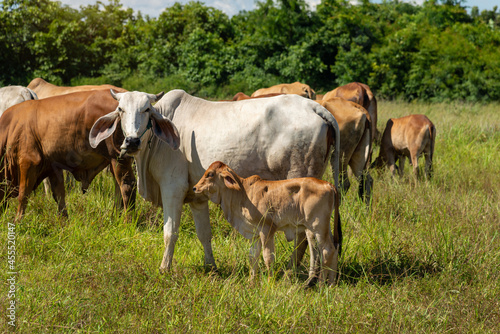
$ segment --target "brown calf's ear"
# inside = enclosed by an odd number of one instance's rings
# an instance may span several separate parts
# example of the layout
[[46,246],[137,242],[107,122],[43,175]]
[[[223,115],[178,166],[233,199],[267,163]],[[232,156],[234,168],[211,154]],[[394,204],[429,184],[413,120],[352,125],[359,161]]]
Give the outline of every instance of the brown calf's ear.
[[227,173],[225,173],[222,175],[224,179],[224,183],[227,188],[239,191],[241,189],[238,183],[231,174]]
[[153,110],[151,111],[152,129],[155,135],[160,139],[168,144],[173,150],[177,150],[180,145],[180,139],[178,131],[174,124],[169,119],[165,118],[159,113]]
[[101,117],[95,122],[90,131],[89,136],[89,141],[92,148],[96,148],[100,142],[104,140],[112,135],[116,129],[118,122],[120,119],[118,111],[114,111],[108,114]]

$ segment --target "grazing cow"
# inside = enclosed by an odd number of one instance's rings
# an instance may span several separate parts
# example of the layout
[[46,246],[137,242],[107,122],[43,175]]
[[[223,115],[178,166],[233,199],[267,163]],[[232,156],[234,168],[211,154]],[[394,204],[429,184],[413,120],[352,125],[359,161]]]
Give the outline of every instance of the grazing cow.
[[0,117],[6,109],[12,106],[28,100],[37,100],[38,98],[35,92],[28,88],[21,86],[8,86],[0,88]]
[[[194,193],[206,195],[213,202],[220,205],[229,223],[244,237],[254,241],[250,254],[251,267],[250,272],[251,279],[255,276],[260,253],[263,246],[263,256],[267,270],[271,273],[271,266],[274,261],[274,234],[278,231],[283,231],[288,241],[293,241],[298,231],[306,231],[310,248],[311,258],[308,283],[312,284],[316,275],[315,263],[318,254],[314,246],[314,240],[316,240],[322,264],[322,269],[320,273],[320,281],[331,284],[335,283],[337,273],[340,242],[339,238],[340,222],[338,208],[339,199],[336,188],[329,183],[315,178],[296,178],[278,181],[266,181],[255,175],[245,178],[241,178],[230,168],[218,160],[211,164],[197,184],[193,188]],[[330,218],[335,209],[334,231],[333,236],[330,227]]]
[[49,177],[54,200],[58,203],[58,210],[66,217],[65,193],[62,170],[70,171],[77,180],[82,182],[82,190],[86,190],[95,176],[109,164],[115,177],[115,187],[117,194],[121,194],[125,208],[133,207],[135,200],[135,178],[132,166],[133,158],[119,158],[120,149],[114,145],[124,141],[123,131],[117,131],[109,138],[93,149],[88,140],[91,128],[98,118],[115,110],[127,110],[134,109],[133,112],[143,112],[151,107],[151,101],[155,101],[157,96],[140,92],[123,93],[134,97],[134,105],[119,103],[111,96],[110,91],[94,91],[80,92],[43,99],[28,101],[14,106],[5,111],[0,120],[0,154],[1,159],[0,190],[0,200],[6,205],[6,198],[17,196],[19,203],[16,219],[20,220],[25,211],[28,196],[44,178]]
[[323,100],[328,100],[334,97],[340,97],[345,99],[356,103],[364,107],[368,112],[370,114],[372,126],[371,132],[372,136],[372,142],[379,138],[380,135],[377,128],[377,101],[375,97],[371,91],[368,85],[361,83],[357,82],[353,82],[342,86],[338,87],[324,95]]
[[[178,235],[183,203],[189,203],[192,211],[197,233],[205,251],[205,265],[216,268],[212,251],[208,199],[191,191],[193,186],[202,176],[211,163],[218,160],[230,164],[238,174],[244,177],[256,174],[271,180],[310,176],[319,178],[323,175],[333,148],[337,156],[333,167],[336,186],[338,182],[338,152],[339,148],[338,125],[331,113],[313,101],[294,95],[286,95],[269,98],[255,99],[233,102],[211,102],[192,96],[181,90],[173,90],[168,93],[153,107],[174,123],[180,137],[180,147],[176,152],[150,133],[141,138],[155,112],[111,115],[100,118],[94,126],[101,129],[94,134],[101,139],[112,134],[111,127],[119,117],[126,140],[135,142],[138,152],[134,155],[138,174],[138,190],[143,197],[156,205],[163,206],[165,250],[160,270],[164,271],[170,269]],[[170,130],[162,125],[166,122],[158,120],[158,124],[166,137]],[[124,152],[128,153],[128,146],[123,145]],[[120,100],[122,95],[118,93],[116,98]]]
[[370,162],[370,154],[372,145],[371,136],[371,121],[370,116],[365,108],[353,102],[340,98],[332,98],[328,100],[316,100],[329,111],[330,111],[337,121],[339,126],[340,136],[340,172],[339,187],[345,192],[349,191],[350,184],[347,171],[348,166],[350,166],[353,174],[360,181],[358,194],[361,199],[364,199],[367,204],[370,203],[373,180],[369,172]]
[[307,98],[314,100],[316,99],[316,93],[309,85],[298,82],[296,82],[289,84],[280,84],[267,88],[263,88],[256,91],[250,97],[256,97],[262,95],[275,93],[288,94],[295,94]]
[[93,85],[71,86],[58,86],[47,82],[41,78],[35,78],[29,83],[28,88],[32,89],[38,96],[39,99],[47,98],[48,97],[82,91],[105,90],[108,92],[111,88],[116,92],[126,92],[126,90],[122,88],[107,84],[101,85]]
[[[403,176],[405,157],[410,158],[413,166],[413,173],[418,179],[418,158],[423,152],[425,159],[425,174],[429,179],[432,174],[432,163],[436,133],[435,125],[424,115],[416,114],[398,118],[392,118],[388,120],[387,124],[382,136],[380,151],[379,155],[373,164],[373,167],[381,167],[386,164],[394,176],[398,169],[399,175]],[[399,160],[399,166],[396,166],[396,160]]]
[[240,92],[236,94],[235,95],[232,100],[233,101],[238,101],[255,98],[259,98],[272,97],[276,96],[283,95],[283,93],[273,93],[261,95],[253,97],[247,95],[241,92]]

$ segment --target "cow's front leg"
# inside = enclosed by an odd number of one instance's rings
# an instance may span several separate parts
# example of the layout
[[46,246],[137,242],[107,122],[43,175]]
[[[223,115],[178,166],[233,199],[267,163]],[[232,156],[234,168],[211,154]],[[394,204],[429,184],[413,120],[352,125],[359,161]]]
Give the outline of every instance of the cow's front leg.
[[207,270],[217,270],[215,260],[213,254],[211,240],[212,242],[212,235],[210,222],[209,217],[209,211],[208,200],[203,202],[191,202],[190,207],[194,218],[197,235],[204,248],[204,255],[205,253],[204,263]]
[[164,241],[165,249],[160,269],[162,273],[170,270],[173,258],[175,246],[178,236],[184,196],[177,196],[162,192],[162,200],[164,216]]
[[250,280],[254,280],[255,278],[258,267],[259,260],[262,246],[261,239],[259,238],[255,238],[250,249],[249,257],[250,265]]
[[268,273],[268,277],[270,280],[273,276],[273,265],[275,257],[275,249],[274,240],[275,228],[271,227],[265,227],[260,230],[259,234],[263,248],[263,257]]
[[65,200],[65,194],[64,175],[62,170],[59,169],[55,170],[55,168],[53,172],[49,177],[50,186],[52,194],[54,199],[58,205],[58,210],[60,214],[65,217],[68,217]]
[[111,162],[111,170],[115,177],[115,190],[116,200],[118,204],[120,201],[119,195],[121,195],[123,205],[126,210],[132,210],[135,208],[136,194],[136,180],[135,175],[133,171],[132,164],[132,160],[130,159],[117,160],[113,159]]

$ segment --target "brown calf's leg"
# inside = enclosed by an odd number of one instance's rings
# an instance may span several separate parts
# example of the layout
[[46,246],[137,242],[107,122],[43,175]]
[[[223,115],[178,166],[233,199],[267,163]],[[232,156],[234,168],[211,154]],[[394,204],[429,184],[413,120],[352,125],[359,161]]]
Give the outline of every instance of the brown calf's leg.
[[254,280],[255,278],[258,267],[259,260],[262,246],[261,239],[259,238],[255,238],[250,249],[249,255],[250,267],[250,280]]
[[274,262],[275,253],[274,236],[275,232],[275,228],[265,226],[260,230],[259,234],[263,248],[263,257],[268,273],[268,280],[273,276],[273,270],[272,265]]

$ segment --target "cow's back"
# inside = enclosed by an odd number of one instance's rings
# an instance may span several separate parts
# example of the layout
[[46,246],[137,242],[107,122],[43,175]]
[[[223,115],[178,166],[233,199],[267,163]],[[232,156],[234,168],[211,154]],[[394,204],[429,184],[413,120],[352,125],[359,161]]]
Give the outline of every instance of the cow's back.
[[118,92],[126,92],[126,90],[122,88],[107,84],[101,85],[91,85],[69,86],[59,86],[49,83],[44,80],[40,78],[34,78],[27,87],[31,89],[37,94],[39,99],[55,96],[68,94],[78,92],[100,90],[104,90],[109,92],[110,88]]
[[[205,170],[214,161],[222,161],[232,167],[239,176],[246,177],[256,174],[271,180],[310,176],[321,178],[327,165],[330,148],[327,136],[330,126],[318,114],[323,114],[333,118],[329,112],[313,101],[294,95],[285,95],[276,97],[230,102],[212,102],[190,96],[179,89],[166,94],[155,106],[158,111],[174,122],[179,132],[181,145],[180,150],[185,159],[189,173],[189,182],[191,187],[202,177]],[[142,161],[155,166],[163,164],[168,168],[169,163],[165,161],[165,154],[175,154],[159,143],[157,138],[152,138],[151,146],[155,150],[148,153],[143,151],[138,163],[139,175],[139,191],[147,198],[141,187],[146,187],[148,191],[158,192],[158,188],[151,184],[151,177],[143,173]]]
[[56,160],[60,168],[77,171],[97,167],[102,164],[102,157],[98,157],[99,153],[113,152],[104,144],[92,151],[88,142],[88,134],[94,122],[100,117],[116,109],[117,102],[111,96],[109,92],[99,91],[94,92],[88,91],[53,97],[45,99],[27,101],[9,108],[0,119],[0,127],[5,130],[0,133],[0,145],[2,152],[8,147],[11,155],[9,161],[15,164],[19,159],[27,157],[36,164],[40,164],[40,168],[45,168]]

